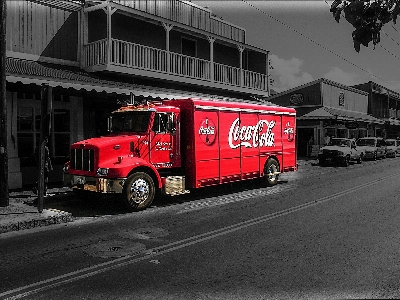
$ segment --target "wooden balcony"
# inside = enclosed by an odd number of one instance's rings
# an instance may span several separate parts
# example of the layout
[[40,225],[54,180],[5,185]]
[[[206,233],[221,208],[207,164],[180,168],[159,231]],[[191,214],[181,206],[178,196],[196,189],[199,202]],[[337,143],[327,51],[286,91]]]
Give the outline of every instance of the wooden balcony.
[[[127,8],[132,9],[154,16],[169,20],[217,35],[241,43],[245,43],[245,37],[246,31],[242,28],[221,19],[213,15],[211,11],[207,9],[194,4],[187,1],[175,0],[111,0],[111,2]],[[94,3],[101,3],[107,0],[93,0]]]
[[206,86],[211,86],[236,91],[259,91],[264,94],[268,93],[267,79],[266,75],[230,66],[220,64],[197,58],[171,52],[115,39],[111,39],[111,45],[106,38],[95,42],[90,43],[84,46],[83,68],[88,71],[110,71],[175,81]]

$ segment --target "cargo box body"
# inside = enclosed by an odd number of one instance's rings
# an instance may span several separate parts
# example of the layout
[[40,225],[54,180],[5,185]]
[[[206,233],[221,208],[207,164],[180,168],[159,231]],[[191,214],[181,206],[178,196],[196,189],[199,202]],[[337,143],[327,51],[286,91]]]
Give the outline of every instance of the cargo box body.
[[290,171],[295,171],[297,167],[296,156],[295,126],[296,116],[294,109],[281,107],[242,103],[211,101],[196,99],[174,100],[164,101],[164,105],[173,105],[181,108],[181,142],[182,164],[185,174],[187,188],[195,188],[255,178],[264,176],[265,164],[269,158],[274,158],[279,162],[281,172]]

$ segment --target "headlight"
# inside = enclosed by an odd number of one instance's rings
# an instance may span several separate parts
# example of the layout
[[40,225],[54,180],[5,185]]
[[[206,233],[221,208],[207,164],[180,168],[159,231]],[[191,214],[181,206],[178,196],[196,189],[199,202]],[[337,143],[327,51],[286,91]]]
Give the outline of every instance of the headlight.
[[96,177],[97,176],[107,176],[108,174],[109,168],[99,168],[97,171]]
[[344,152],[340,151],[337,152],[339,156],[343,156],[344,154]]

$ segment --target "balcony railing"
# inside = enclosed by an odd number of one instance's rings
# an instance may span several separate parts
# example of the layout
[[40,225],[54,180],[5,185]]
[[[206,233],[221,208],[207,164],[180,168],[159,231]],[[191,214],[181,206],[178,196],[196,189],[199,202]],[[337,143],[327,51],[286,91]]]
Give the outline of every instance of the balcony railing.
[[210,11],[206,9],[188,2],[185,2],[177,0],[165,0],[161,1],[157,0],[111,0],[115,3],[160,17],[198,29],[239,42],[245,43],[245,29],[241,28],[212,15]]
[[107,39],[95,41],[84,46],[84,59],[83,63],[85,68],[99,66],[111,65],[156,72],[188,78],[234,86],[247,88],[264,91],[267,91],[267,75],[225,65],[214,63],[212,69],[212,63],[206,60],[175,53],[164,50],[132,43],[115,39],[111,39],[111,44],[109,49]]

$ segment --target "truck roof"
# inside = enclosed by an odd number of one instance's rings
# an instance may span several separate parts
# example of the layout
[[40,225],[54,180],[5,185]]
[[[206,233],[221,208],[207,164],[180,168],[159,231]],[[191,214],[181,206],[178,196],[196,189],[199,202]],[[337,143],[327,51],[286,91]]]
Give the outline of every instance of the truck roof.
[[243,102],[232,102],[216,100],[207,99],[189,98],[184,99],[180,99],[164,100],[163,103],[167,105],[173,105],[173,102],[188,102],[192,103],[195,108],[207,110],[230,110],[234,111],[236,110],[254,112],[259,112],[280,113],[294,115],[296,114],[296,110],[293,108],[284,107],[276,105],[270,105],[270,103],[264,104],[249,103]]

